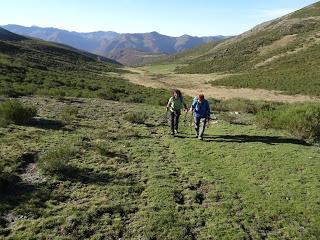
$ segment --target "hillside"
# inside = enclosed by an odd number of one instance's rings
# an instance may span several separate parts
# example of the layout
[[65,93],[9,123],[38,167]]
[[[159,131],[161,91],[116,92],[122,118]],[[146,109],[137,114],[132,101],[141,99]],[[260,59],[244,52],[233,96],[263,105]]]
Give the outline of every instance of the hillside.
[[[48,41],[56,42],[72,46],[72,47],[117,60],[123,64],[134,65],[141,65],[154,59],[154,56],[166,54],[171,54],[179,52],[213,41],[219,40],[225,38],[224,36],[195,37],[187,35],[176,37],[167,36],[154,32],[147,33],[121,34],[114,32],[99,32],[85,33],[71,32],[64,30],[53,28],[27,27],[9,24],[2,27],[17,34],[26,36],[39,38]],[[148,57],[153,54],[152,58]]]
[[[121,77],[122,73],[127,72],[115,61],[89,53],[83,52],[64,45],[51,43],[40,40],[26,38],[15,34],[0,28],[0,95],[5,95],[13,97],[24,95],[42,95],[59,96],[98,97],[116,100],[139,102],[144,102],[150,95],[161,96],[164,100],[166,95],[162,90],[150,90],[146,88],[129,83]],[[150,101],[159,101],[158,96]]]
[[319,2],[293,13],[269,22],[264,23],[238,36],[226,40],[219,43],[208,44],[179,55],[172,56],[169,61],[178,64],[187,64],[186,66],[178,67],[175,72],[179,73],[237,73],[236,75],[212,82],[215,85],[221,85],[242,88],[261,88],[273,90],[278,90],[293,94],[301,93],[299,94],[320,95],[320,52],[320,2]]
[[163,57],[167,56],[166,54],[162,53],[156,53],[139,51],[131,48],[127,48],[125,49],[121,49],[113,50],[112,53],[108,54],[108,57],[127,66],[131,66],[133,67],[142,65],[154,62]]

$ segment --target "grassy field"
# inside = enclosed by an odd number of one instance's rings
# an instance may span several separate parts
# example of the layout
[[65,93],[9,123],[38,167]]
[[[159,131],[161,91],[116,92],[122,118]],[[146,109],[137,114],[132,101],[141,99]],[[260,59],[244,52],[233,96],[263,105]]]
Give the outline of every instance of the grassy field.
[[[166,125],[163,108],[155,106],[115,102],[99,99],[61,99],[32,97],[21,99],[26,104],[37,106],[39,116],[29,125],[10,125],[6,128],[0,128],[0,168],[10,176],[0,196],[0,239],[7,239],[280,239],[318,239],[320,232],[320,195],[319,191],[320,169],[319,147],[306,144],[279,131],[260,129],[254,125],[243,125],[229,124],[221,121],[208,127],[204,141],[195,140],[187,118],[185,123],[183,114],[181,121],[181,134],[174,138],[168,135],[169,129]],[[131,112],[147,112],[149,116],[142,124],[134,124],[126,120]],[[44,167],[43,161],[54,162],[61,154],[69,162]]]

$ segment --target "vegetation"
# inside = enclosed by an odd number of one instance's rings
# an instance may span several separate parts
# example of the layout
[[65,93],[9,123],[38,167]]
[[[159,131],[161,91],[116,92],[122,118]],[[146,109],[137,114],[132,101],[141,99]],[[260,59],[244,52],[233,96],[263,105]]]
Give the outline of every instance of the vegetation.
[[[248,71],[240,75],[236,75],[227,77],[226,78],[211,82],[212,85],[221,85],[242,88],[260,88],[272,90],[274,89],[286,92],[292,94],[296,94],[315,95],[320,96],[320,71],[318,67],[317,61],[320,60],[320,44],[309,48],[301,52],[290,55],[277,60],[273,64],[267,68]],[[271,67],[273,71],[269,71]]]
[[69,144],[61,146],[57,146],[52,149],[48,150],[44,155],[39,158],[38,164],[39,168],[47,173],[58,174],[64,173],[67,169],[69,165],[70,160],[72,160],[77,152],[77,149],[73,146]]
[[133,112],[129,113],[125,116],[125,120],[126,120],[132,123],[141,124],[145,123],[146,119],[148,118],[148,114],[146,112],[142,112],[138,111],[140,112]]
[[221,112],[221,111],[226,112],[231,112],[229,111],[237,112],[253,114],[256,114],[261,111],[266,110],[272,110],[283,104],[283,103],[274,102],[266,101],[255,101],[244,99],[233,99],[223,100],[209,99],[210,104],[212,108],[216,111]]
[[[255,239],[317,239],[319,235],[319,207],[318,174],[320,169],[319,148],[293,138],[279,130],[261,129],[253,125],[238,125],[220,122],[207,128],[204,141],[199,141],[193,137],[193,129],[181,118],[181,133],[175,139],[169,135],[170,128],[158,122],[164,113],[162,107],[139,104],[122,103],[98,99],[70,99],[70,101],[48,98],[31,97],[21,99],[27,105],[33,104],[38,106],[39,118],[54,121],[59,119],[61,110],[68,106],[79,108],[79,116],[71,124],[71,128],[52,129],[43,125],[23,126],[13,125],[9,128],[0,128],[0,164],[7,173],[11,168],[10,191],[2,192],[0,199],[0,233],[2,239],[29,239],[33,238],[72,239]],[[152,112],[144,125],[133,124],[125,120],[127,113],[137,111]],[[67,158],[67,163],[61,162],[62,169],[67,165],[67,171],[43,171],[40,163],[46,159],[46,163],[61,158]],[[75,151],[66,150],[75,147]]]
[[320,95],[320,73],[318,67],[320,63],[320,36],[319,34],[320,24],[319,20],[320,6],[318,2],[311,6],[298,11],[288,16],[269,22],[262,24],[239,36],[217,43],[205,45],[187,52],[172,56],[169,60],[176,64],[180,64],[176,69],[176,73],[183,74],[187,73],[191,74],[196,73],[202,74],[215,73],[238,73],[211,83],[214,85],[220,85],[241,88],[260,88],[272,90],[279,90],[291,94]]
[[127,72],[118,65],[103,58],[99,62],[96,55],[81,52],[62,45],[53,44],[38,40],[23,39],[19,41],[4,40],[0,38],[0,95],[11,97],[15,97],[29,95],[53,96],[62,98],[65,97],[98,97],[106,99],[129,102],[146,102],[152,104],[164,104],[168,95],[168,91],[148,88],[132,84],[121,78],[120,74]]
[[23,124],[29,122],[32,118],[36,116],[38,110],[34,107],[25,106],[19,102],[14,100],[10,100],[0,104],[0,122],[2,123],[2,127],[10,123],[21,124]]
[[257,117],[257,121],[262,127],[269,128],[282,129],[287,131],[293,135],[303,139],[315,141],[320,139],[320,108],[319,104],[296,104],[294,105],[288,105],[282,106],[274,110],[270,111],[262,111],[258,113]]

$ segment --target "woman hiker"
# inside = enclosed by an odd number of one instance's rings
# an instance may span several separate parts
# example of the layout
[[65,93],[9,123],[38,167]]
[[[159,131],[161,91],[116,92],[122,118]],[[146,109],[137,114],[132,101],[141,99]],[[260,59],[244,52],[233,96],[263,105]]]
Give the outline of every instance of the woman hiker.
[[182,95],[180,90],[176,89],[177,90],[173,90],[172,95],[167,104],[167,111],[170,110],[171,128],[171,135],[174,135],[178,133],[179,118],[181,114],[181,110],[183,109],[186,111],[188,111],[187,105],[185,103]]
[[194,111],[194,120],[195,126],[196,136],[199,140],[203,140],[203,136],[207,121],[209,121],[210,117],[211,110],[209,104],[209,102],[205,99],[203,94],[201,94],[195,97],[191,106],[190,111]]

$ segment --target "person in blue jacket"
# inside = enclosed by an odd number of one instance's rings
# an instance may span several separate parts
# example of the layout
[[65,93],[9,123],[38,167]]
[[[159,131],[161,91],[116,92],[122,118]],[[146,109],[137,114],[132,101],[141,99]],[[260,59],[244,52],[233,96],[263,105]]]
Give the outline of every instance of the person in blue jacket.
[[193,111],[194,120],[195,126],[196,136],[199,140],[203,140],[203,136],[207,121],[209,121],[210,117],[211,110],[209,104],[209,102],[205,99],[203,94],[200,94],[194,98],[193,102],[191,106],[190,111]]

